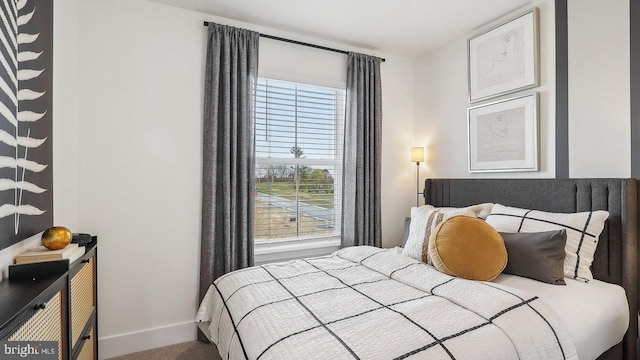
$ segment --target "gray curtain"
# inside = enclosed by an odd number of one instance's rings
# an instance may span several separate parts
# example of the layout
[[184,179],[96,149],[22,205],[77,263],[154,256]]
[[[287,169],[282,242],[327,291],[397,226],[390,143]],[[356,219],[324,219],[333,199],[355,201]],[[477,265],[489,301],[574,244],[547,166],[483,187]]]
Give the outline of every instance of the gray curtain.
[[380,64],[382,59],[362,54],[349,53],[348,60],[345,129],[343,175],[342,246],[367,245],[381,247],[381,156],[381,122],[382,118]]
[[253,265],[253,242],[254,190],[255,184],[253,138],[253,97],[257,77],[259,33],[217,24],[209,22],[205,78],[204,119],[203,124],[203,186],[202,209],[200,299],[204,296],[211,283],[218,277],[228,272]]

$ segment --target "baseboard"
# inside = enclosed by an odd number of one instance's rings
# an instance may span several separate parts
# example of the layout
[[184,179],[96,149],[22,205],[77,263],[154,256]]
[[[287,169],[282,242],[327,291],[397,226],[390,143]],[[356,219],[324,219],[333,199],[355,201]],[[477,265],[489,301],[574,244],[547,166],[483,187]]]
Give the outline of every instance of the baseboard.
[[196,331],[197,327],[195,322],[186,322],[167,326],[148,329],[140,331],[99,338],[99,359],[108,359],[114,357],[151,349],[171,345],[196,339]]

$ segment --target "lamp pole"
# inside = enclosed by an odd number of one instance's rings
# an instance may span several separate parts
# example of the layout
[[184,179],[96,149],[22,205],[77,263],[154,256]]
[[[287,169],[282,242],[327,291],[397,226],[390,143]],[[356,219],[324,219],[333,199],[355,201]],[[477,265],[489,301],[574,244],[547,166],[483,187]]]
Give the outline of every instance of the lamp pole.
[[419,167],[421,162],[425,160],[424,151],[424,147],[412,147],[411,150],[411,160],[412,162],[416,162],[416,194],[417,192],[416,199],[416,206],[419,206],[419,196],[424,193],[419,192]]
[[419,206],[419,195],[421,194],[419,191],[419,170],[420,162],[418,161],[416,161],[416,193],[417,191],[416,200],[416,206]]

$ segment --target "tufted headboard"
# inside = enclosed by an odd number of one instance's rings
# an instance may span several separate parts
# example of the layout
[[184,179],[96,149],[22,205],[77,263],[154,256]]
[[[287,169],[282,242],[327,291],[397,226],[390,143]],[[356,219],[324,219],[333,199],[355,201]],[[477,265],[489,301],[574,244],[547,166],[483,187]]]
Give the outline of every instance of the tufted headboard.
[[424,202],[436,206],[449,206],[460,207],[487,202],[498,203],[509,206],[552,212],[577,212],[595,210],[607,210],[610,214],[600,239],[592,267],[592,271],[596,279],[621,285],[626,291],[630,309],[630,325],[623,341],[602,355],[599,359],[636,359],[636,340],[638,333],[638,287],[637,184],[635,179],[425,179]]

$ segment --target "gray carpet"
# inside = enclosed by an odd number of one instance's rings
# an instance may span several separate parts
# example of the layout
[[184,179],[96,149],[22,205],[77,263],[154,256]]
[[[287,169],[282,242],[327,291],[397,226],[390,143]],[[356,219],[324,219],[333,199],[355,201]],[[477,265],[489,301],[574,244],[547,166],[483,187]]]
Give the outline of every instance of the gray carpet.
[[191,341],[168,346],[112,358],[109,360],[206,360],[221,360],[213,345],[209,343],[205,343],[198,341]]

